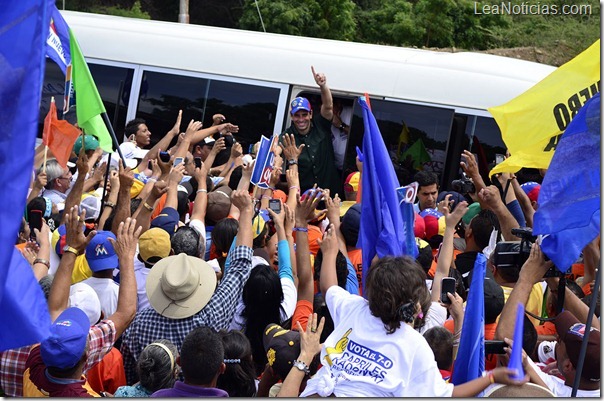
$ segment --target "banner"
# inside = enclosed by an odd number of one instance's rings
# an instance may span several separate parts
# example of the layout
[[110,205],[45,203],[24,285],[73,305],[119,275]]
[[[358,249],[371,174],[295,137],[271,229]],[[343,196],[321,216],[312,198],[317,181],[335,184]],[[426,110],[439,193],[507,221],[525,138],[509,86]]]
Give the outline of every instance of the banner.
[[256,161],[252,170],[251,183],[262,189],[268,189],[270,186],[270,180],[274,164],[275,156],[273,150],[278,140],[278,135],[275,135],[270,139],[264,136],[261,137],[260,144],[257,153]]
[[45,63],[45,49],[49,26],[51,8],[55,0],[5,0],[2,4],[2,18],[0,22],[0,122],[2,129],[0,141],[0,182],[4,183],[0,196],[0,219],[2,226],[0,233],[0,314],[2,321],[0,328],[0,351],[30,345],[41,341],[49,336],[50,318],[44,295],[29,265],[14,245],[17,239],[30,183],[38,124],[38,117]]
[[81,133],[78,129],[65,120],[57,120],[56,105],[53,97],[51,100],[51,105],[44,122],[43,142],[52,152],[59,164],[65,169],[67,168],[67,163],[75,142]]
[[404,186],[396,189],[400,204],[401,215],[403,220],[404,233],[403,252],[408,255],[412,256],[413,258],[417,258],[419,252],[415,238],[414,228],[415,214],[413,206],[418,188],[418,182],[414,182],[406,186]]
[[502,133],[502,138],[512,156],[491,170],[490,175],[503,172],[516,172],[523,167],[547,169],[563,132],[584,104],[600,90],[600,40],[598,40],[586,50],[570,61],[560,67],[527,91],[506,104],[488,109],[495,119]]
[[544,235],[541,246],[543,251],[561,272],[566,272],[579,257],[584,247],[600,234],[601,182],[600,170],[601,166],[601,109],[600,94],[598,93],[582,108],[563,134],[551,164],[543,180],[538,199],[539,206],[534,216],[533,233]]

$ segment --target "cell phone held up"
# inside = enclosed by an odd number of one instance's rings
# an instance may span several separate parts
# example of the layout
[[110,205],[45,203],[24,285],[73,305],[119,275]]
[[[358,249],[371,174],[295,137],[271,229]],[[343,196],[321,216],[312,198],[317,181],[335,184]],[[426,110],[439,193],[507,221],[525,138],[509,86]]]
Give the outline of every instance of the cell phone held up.
[[195,167],[197,168],[201,168],[202,166],[202,159],[199,157],[195,157],[194,159]]
[[41,210],[31,210],[29,214],[29,222],[28,220],[30,231],[30,238],[35,238],[35,233],[34,229],[38,229],[40,231],[42,227],[42,223],[43,213]]
[[281,213],[281,203],[279,199],[270,199],[269,202],[269,209],[273,211],[273,212],[277,214]]
[[506,353],[504,349],[507,345],[504,341],[498,340],[486,340],[485,343],[485,353],[486,355],[491,354],[504,354]]
[[166,163],[170,161],[170,154],[167,152],[162,151],[160,152],[159,153],[159,157],[162,162]]
[[448,277],[443,277],[441,283],[441,302],[445,304],[450,304],[451,302],[448,296],[447,297],[447,293],[454,294],[455,292],[456,285],[456,281],[454,278]]

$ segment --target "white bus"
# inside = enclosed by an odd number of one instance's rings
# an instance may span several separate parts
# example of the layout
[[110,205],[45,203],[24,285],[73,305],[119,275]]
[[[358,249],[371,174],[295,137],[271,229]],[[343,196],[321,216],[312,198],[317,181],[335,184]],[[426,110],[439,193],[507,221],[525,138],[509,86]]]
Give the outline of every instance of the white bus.
[[[144,118],[153,133],[154,143],[172,127],[179,109],[183,109],[183,131],[190,119],[201,120],[206,127],[211,125],[212,114],[221,113],[241,128],[237,138],[246,145],[258,140],[260,136],[281,132],[290,124],[288,105],[298,95],[308,97],[316,108],[320,102],[319,90],[312,77],[310,66],[325,74],[334,97],[353,109],[353,113],[343,173],[354,169],[355,147],[362,143],[363,125],[356,97],[368,92],[374,114],[401,178],[405,180],[404,168],[398,162],[399,139],[404,126],[408,131],[408,141],[401,149],[421,139],[431,159],[422,166],[439,174],[444,188],[457,175],[458,169],[444,166],[458,166],[460,150],[472,148],[484,169],[504,147],[498,127],[486,109],[504,103],[525,91],[553,71],[554,67],[521,60],[470,52],[450,53],[311,38],[64,11],[63,15],[78,39],[117,135],[121,141],[125,122],[136,117]],[[45,115],[51,95],[56,97],[57,107],[61,111],[64,79],[60,69],[48,60],[42,101],[41,116]]]

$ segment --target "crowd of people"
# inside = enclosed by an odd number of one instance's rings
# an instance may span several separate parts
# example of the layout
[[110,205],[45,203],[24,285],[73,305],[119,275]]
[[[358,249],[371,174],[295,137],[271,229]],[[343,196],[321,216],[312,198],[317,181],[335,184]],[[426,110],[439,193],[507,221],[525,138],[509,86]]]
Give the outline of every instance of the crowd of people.
[[[418,183],[414,225],[418,257],[392,255],[374,259],[363,282],[362,250],[356,246],[362,217],[362,174],[371,174],[357,158],[357,170],[342,180],[341,150],[349,132],[339,104],[335,106],[324,74],[311,70],[321,93],[321,110],[313,110],[309,101],[299,96],[291,104],[291,126],[280,135],[268,190],[250,184],[257,145],[247,155],[233,136],[239,129],[217,113],[210,128],[192,120],[181,134],[181,112],[171,130],[149,149],[151,132],[142,118],[127,122],[120,154],[104,154],[93,135],[82,135],[74,144],[72,161],[64,168],[53,158],[36,157],[26,211],[16,243],[45,293],[52,322],[50,337],[40,343],[0,352],[0,387],[6,396],[117,397],[234,397],[362,396],[373,397],[570,396],[577,372],[582,366],[577,396],[600,397],[600,349],[599,312],[586,332],[590,300],[600,295],[592,292],[600,258],[599,237],[589,244],[566,276],[545,274],[553,267],[536,244],[524,251],[512,228],[531,227],[541,184],[501,173],[485,183],[472,153],[463,151],[461,167],[473,184],[470,192],[439,191],[439,177],[431,171],[419,171],[412,180]],[[484,281],[485,339],[504,341],[503,351],[486,354],[484,376],[455,385],[451,382],[476,260],[484,256],[488,262]],[[518,302],[526,307],[522,339],[522,376],[508,365],[512,351]],[[453,278],[456,289],[442,293],[442,278]],[[578,364],[583,337],[589,338],[583,365]],[[41,214],[41,224],[30,231],[31,216]]]

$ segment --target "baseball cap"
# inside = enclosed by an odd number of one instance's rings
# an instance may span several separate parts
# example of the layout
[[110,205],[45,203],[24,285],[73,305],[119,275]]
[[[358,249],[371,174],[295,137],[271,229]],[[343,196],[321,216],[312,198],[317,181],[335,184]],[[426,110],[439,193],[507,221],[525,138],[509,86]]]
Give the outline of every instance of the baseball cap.
[[296,97],[291,103],[291,114],[295,114],[297,111],[301,110],[305,110],[309,112],[312,110],[310,103],[307,98],[301,97]]
[[171,247],[170,235],[164,230],[158,227],[154,227],[144,232],[139,238],[138,244],[139,254],[142,260],[146,263],[153,265],[157,261],[149,262],[150,258],[157,258],[162,259],[170,255]]
[[101,305],[97,294],[91,286],[83,282],[79,282],[70,286],[69,305],[71,307],[75,307],[81,309],[87,316],[91,326],[97,323],[101,316]]
[[287,376],[292,366],[292,362],[299,357],[300,349],[300,335],[298,331],[285,329],[279,325],[271,323],[264,328],[263,339],[263,343],[269,365],[278,376],[283,379]]
[[532,202],[537,202],[540,191],[541,185],[536,182],[533,181],[522,184],[521,187],[526,194]]
[[150,224],[150,228],[156,227],[160,228],[164,230],[172,237],[178,227],[179,219],[179,214],[174,208],[170,207],[164,207],[159,215],[152,220]]
[[134,142],[128,141],[119,145],[120,151],[121,149],[122,154],[125,159],[140,159],[144,158],[148,151],[140,148]]
[[348,175],[344,183],[344,188],[345,192],[354,192],[358,191],[359,182],[360,178],[360,173],[358,172],[353,172]]
[[417,213],[415,213],[414,220],[414,236],[420,238],[425,238],[426,227],[425,224],[424,218]]
[[462,218],[463,223],[466,225],[470,224],[470,222],[481,210],[480,204],[478,202],[474,202],[468,206],[468,209]]
[[40,347],[40,351],[43,362],[48,367],[53,367],[61,369],[66,369],[74,367],[81,359],[85,351],[90,325],[89,319],[81,309],[75,307],[71,307],[64,310],[50,327],[50,336],[41,343]]
[[261,214],[258,214],[252,221],[253,239],[256,239],[263,231],[265,227],[266,223],[265,219],[264,218]]
[[436,203],[437,202],[438,203],[445,199],[446,195],[451,195],[449,200],[453,201],[453,208],[450,210],[453,211],[458,204],[464,201],[466,201],[466,199],[461,193],[454,191],[441,191],[443,192],[439,192]]
[[111,269],[118,268],[118,257],[109,239],[110,238],[116,241],[116,237],[112,232],[100,230],[92,239],[86,248],[85,253],[86,259],[88,262],[90,269],[94,272]]
[[91,220],[95,220],[99,217],[100,213],[101,206],[102,200],[98,197],[94,195],[88,194],[83,194],[81,200],[79,207],[80,212],[85,211],[85,221]]
[[[95,136],[91,135],[85,135],[84,145],[85,147],[85,151],[98,149],[97,148],[99,147],[99,143]],[[80,135],[76,140],[73,147],[73,151],[76,155],[80,153],[82,145],[82,135]]]
[[445,224],[444,215],[435,209],[431,208],[426,208],[419,213],[421,217],[423,217],[425,225],[425,239],[429,240],[437,235],[444,236]]
[[[556,330],[560,340],[564,343],[568,357],[575,368],[577,368],[580,351],[585,332],[586,325],[582,323],[569,311],[563,311],[556,317],[555,324]],[[600,381],[600,331],[592,327],[588,335],[588,344],[581,376],[585,379],[594,382]]]

